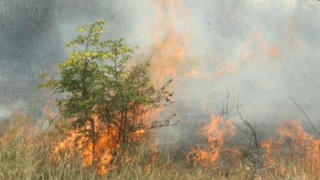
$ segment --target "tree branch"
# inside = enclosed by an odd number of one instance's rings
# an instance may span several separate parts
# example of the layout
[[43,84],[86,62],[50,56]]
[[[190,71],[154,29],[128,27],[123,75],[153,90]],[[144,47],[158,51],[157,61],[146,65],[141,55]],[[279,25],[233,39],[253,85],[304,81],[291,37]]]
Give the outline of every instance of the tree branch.
[[292,98],[290,98],[293,102],[295,104],[305,117],[312,128],[316,133],[319,137],[320,136],[320,132],[314,125],[311,120],[311,119],[307,114],[297,102]]

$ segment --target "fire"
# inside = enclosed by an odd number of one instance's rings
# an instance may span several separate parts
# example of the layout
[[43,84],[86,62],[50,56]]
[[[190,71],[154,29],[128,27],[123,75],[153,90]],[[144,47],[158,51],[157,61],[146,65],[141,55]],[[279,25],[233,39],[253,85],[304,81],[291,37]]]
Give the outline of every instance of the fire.
[[266,41],[261,31],[255,31],[251,33],[250,32],[250,37],[249,41],[245,42],[244,43],[240,45],[240,49],[252,48],[251,49],[251,51],[243,53],[242,56],[242,58],[246,59],[254,57],[258,55],[263,55],[267,57],[269,58],[267,59],[273,60],[282,59],[283,55],[281,51],[279,46],[275,43],[276,44],[271,44]]
[[[113,151],[118,147],[117,140],[117,129],[113,128],[106,128],[99,132],[99,137],[94,148],[93,143],[89,139],[88,134],[83,134],[82,131],[84,130],[73,130],[69,132],[67,138],[60,142],[58,144],[54,149],[54,159],[56,162],[60,160],[62,154],[67,158],[71,157],[80,152],[80,155],[83,160],[83,164],[85,167],[92,166],[95,162],[101,166],[96,169],[98,173],[104,174],[108,173],[113,167],[108,167],[111,163],[113,159]],[[91,126],[87,125],[86,129],[89,129]],[[94,120],[97,121],[97,119]]]
[[[180,33],[179,29],[183,22],[181,19],[185,19],[189,13],[187,6],[180,0],[162,0],[154,2],[157,9],[156,17],[150,32],[153,41],[151,47],[153,55],[150,61],[149,75],[153,84],[157,88],[162,87],[169,79],[178,77],[178,68],[184,64],[187,56],[187,48],[190,42],[191,37],[190,33]],[[54,149],[55,155],[54,159],[58,161],[63,153],[67,151],[66,156],[70,157],[79,152],[83,160],[84,167],[94,166],[98,174],[106,174],[116,167],[113,166],[116,150],[120,147],[123,140],[119,135],[123,130],[120,125],[109,126],[99,122],[99,117],[91,117],[95,120],[95,124],[101,124],[96,127],[98,138],[94,145],[91,141],[88,134],[83,134],[83,130],[91,130],[89,123],[86,128],[70,131],[68,137],[63,140]],[[151,163],[156,160],[159,152],[157,148],[159,142],[152,137],[145,138],[147,134],[154,134],[156,126],[159,126],[159,120],[161,120],[160,114],[163,110],[163,106],[149,112],[142,112],[139,118],[135,120],[135,114],[128,114],[130,120],[127,123],[139,124],[140,118],[143,125],[130,134],[130,141],[139,142],[145,142],[148,140],[155,140],[150,146],[151,156]],[[128,157],[126,162],[130,162],[132,158]],[[133,64],[127,64],[128,68]],[[140,107],[136,108],[139,112]],[[184,18],[179,18],[181,16]],[[166,124],[160,126],[165,126]]]
[[187,158],[188,162],[189,161],[191,156],[193,160],[197,162],[201,162],[205,164],[209,163],[213,163],[217,162],[220,158],[223,148],[223,144],[224,145],[226,140],[229,140],[235,135],[236,131],[236,127],[229,120],[225,120],[222,116],[212,116],[211,122],[208,123],[204,126],[203,126],[201,130],[203,134],[204,134],[208,141],[208,147],[204,148],[200,148],[198,144],[196,148],[192,148],[190,152],[188,153]]
[[0,145],[4,145],[10,142],[18,143],[18,144],[22,145],[22,147],[26,149],[30,149],[38,146],[41,145],[41,142],[37,141],[37,138],[39,138],[41,134],[41,128],[35,124],[31,121],[31,117],[22,112],[18,111],[13,114],[13,118],[9,125],[8,124],[8,129],[4,134],[0,136]]
[[298,121],[287,120],[278,126],[278,131],[281,137],[277,140],[270,138],[262,142],[261,141],[261,146],[264,150],[266,155],[266,165],[271,166],[280,166],[283,172],[289,170],[284,168],[284,163],[294,164],[293,169],[300,169],[309,174],[317,174],[318,177],[320,177],[320,139],[316,139],[313,135],[305,131],[304,129]]
[[188,77],[190,77],[198,79],[206,79],[208,81],[212,81],[213,79],[213,78],[210,74],[204,73],[198,70],[194,69],[191,70],[185,74],[186,79]]
[[[189,11],[187,6],[180,0],[168,1],[170,0],[162,0],[160,1],[156,1],[155,4],[158,8],[158,12],[151,30],[150,31],[153,40],[152,49],[154,55],[151,61],[151,66],[150,70],[152,79],[155,84],[159,84],[160,86],[169,78],[176,78],[178,74],[178,67],[181,67],[185,62],[187,54],[187,49],[192,36],[190,34],[192,33],[179,33],[177,25],[181,25],[185,22],[180,19],[188,18]],[[180,15],[184,18],[179,18]]]
[[270,63],[276,64],[280,63],[284,56],[281,47],[278,43],[271,43],[267,41],[264,37],[265,35],[260,31],[254,31],[248,34],[248,39],[244,42],[238,46],[237,50],[239,53],[235,59],[224,61],[218,62],[222,68],[215,73],[215,77],[220,77],[228,75],[234,75],[240,72],[244,69],[249,67],[255,63],[265,63],[272,64]]
[[[119,140],[119,128],[115,126],[107,125],[103,125],[100,120],[98,115],[93,115],[92,118],[94,119],[97,131],[98,137],[95,143],[91,142],[88,133],[83,134],[84,130],[90,130],[90,126],[89,124],[83,129],[72,130],[68,132],[68,136],[54,147],[54,161],[58,162],[62,157],[63,154],[67,159],[79,153],[83,161],[83,167],[94,167],[97,174],[106,174],[117,167],[113,163],[114,159],[116,150],[120,147]],[[139,129],[129,135],[131,141],[138,142],[145,141],[144,136],[145,138],[146,130],[144,129]],[[128,157],[125,162],[130,162],[132,157]]]
[[[186,25],[186,21],[189,17],[189,8],[184,4],[182,0],[158,0],[153,2],[156,8],[155,18],[149,31],[152,41],[150,48],[152,55],[152,59],[150,60],[149,75],[151,81],[156,88],[162,87],[168,81],[171,79],[177,80],[180,75],[181,75],[179,69],[185,65],[187,61],[188,51],[189,45],[192,39],[192,32],[185,29],[184,27],[182,32],[180,29]],[[157,147],[159,142],[154,136],[153,141],[150,146],[151,154],[151,162],[153,162],[157,159],[159,151]],[[144,115],[146,119],[150,119],[154,121],[155,119],[162,120],[160,116],[161,112],[163,112],[164,108],[159,108]],[[167,89],[171,92],[171,87]],[[149,127],[154,128],[152,124]],[[165,110],[169,110],[167,106]],[[169,124],[164,124],[165,126]]]

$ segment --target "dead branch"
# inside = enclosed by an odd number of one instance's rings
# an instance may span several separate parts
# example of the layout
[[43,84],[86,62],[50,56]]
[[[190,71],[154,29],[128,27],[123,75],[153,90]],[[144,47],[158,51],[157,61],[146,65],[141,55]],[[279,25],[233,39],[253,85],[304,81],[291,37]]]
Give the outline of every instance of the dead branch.
[[319,137],[320,136],[320,132],[314,125],[311,120],[311,119],[299,104],[292,98],[290,98],[293,102],[295,104],[305,117],[312,128],[316,133]]
[[238,106],[237,107],[237,111],[240,118],[245,125],[250,129],[252,133],[248,133],[248,134],[253,136],[255,141],[255,146],[258,153],[260,149],[260,148],[256,132],[252,125],[247,121],[248,120],[244,118],[241,113]]

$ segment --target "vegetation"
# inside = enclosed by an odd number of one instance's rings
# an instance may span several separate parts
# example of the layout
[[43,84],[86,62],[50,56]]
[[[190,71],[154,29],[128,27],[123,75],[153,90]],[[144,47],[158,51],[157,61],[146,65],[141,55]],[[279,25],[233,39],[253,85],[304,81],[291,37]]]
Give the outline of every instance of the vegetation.
[[[129,45],[125,44],[124,39],[114,40],[106,40],[102,41],[103,35],[107,30],[104,27],[105,21],[100,19],[92,23],[76,28],[83,33],[67,44],[67,47],[77,47],[77,49],[73,50],[67,59],[59,64],[58,77],[55,79],[48,76],[47,81],[39,84],[39,87],[53,89],[53,93],[61,97],[57,99],[57,105],[62,116],[61,120],[66,119],[66,134],[70,133],[69,126],[76,131],[66,139],[64,143],[74,147],[78,144],[78,151],[82,152],[86,166],[92,166],[95,164],[101,164],[101,161],[108,161],[108,165],[112,163],[114,155],[121,150],[122,154],[127,152],[128,145],[133,145],[139,142],[146,142],[150,137],[150,130],[163,125],[160,119],[153,118],[153,119],[148,118],[149,113],[170,103],[170,97],[172,94],[163,87],[159,89],[154,88],[146,74],[147,63],[141,64],[129,65],[128,63],[134,50]],[[60,154],[72,147],[65,149],[57,147],[55,151]],[[105,170],[104,164],[98,168],[106,173],[110,170]],[[91,155],[86,154],[87,151],[91,151]],[[49,74],[43,74],[40,76],[45,76]],[[59,154],[57,158],[60,159]]]
[[77,27],[77,30],[85,33],[84,35],[80,35],[74,40],[69,42],[67,47],[76,46],[82,46],[84,50],[73,50],[65,61],[59,64],[59,79],[51,79],[44,83],[40,84],[40,87],[47,87],[54,90],[54,93],[67,93],[66,97],[61,98],[57,100],[57,104],[60,109],[61,114],[66,118],[75,118],[74,124],[76,128],[82,128],[89,123],[91,127],[89,134],[92,134],[92,142],[96,137],[95,123],[91,116],[95,113],[98,114],[101,121],[109,126],[115,126],[121,131],[119,141],[123,142],[128,140],[128,135],[144,125],[137,119],[147,112],[159,107],[163,98],[167,99],[171,94],[163,88],[157,91],[150,82],[146,75],[146,70],[147,64],[139,64],[134,66],[128,67],[127,63],[134,51],[129,45],[125,44],[124,39],[100,41],[101,35],[107,31],[103,26],[106,22],[102,20],[98,20],[87,25]]
[[[41,118],[41,111],[47,98],[36,87],[39,81],[35,79],[36,75],[45,71],[56,72],[55,66],[59,61],[65,57],[64,40],[62,32],[68,32],[68,30],[60,27],[61,23],[73,25],[76,19],[89,19],[87,18],[97,19],[100,17],[106,17],[108,22],[120,22],[124,17],[118,13],[115,6],[119,1],[112,1],[108,2],[109,7],[101,8],[101,3],[106,1],[94,0],[95,1],[82,0],[52,0],[48,1],[36,0],[0,0],[0,38],[2,42],[0,45],[0,80],[1,84],[0,89],[0,100],[2,104],[6,104],[9,107],[16,107],[17,101],[27,102],[27,104],[20,107],[24,110],[29,111],[28,107],[33,106],[38,118]],[[110,31],[109,36],[115,36],[120,37],[120,33],[111,35]],[[118,31],[112,31],[114,33],[120,32]]]
[[[177,153],[175,145],[165,146],[160,149],[160,153],[158,159],[152,163],[150,161],[150,153],[147,149],[144,143],[129,150],[136,154],[131,161],[106,175],[102,176],[95,173],[91,167],[84,168],[80,156],[73,156],[73,158],[63,158],[56,163],[51,160],[52,150],[57,133],[44,133],[36,126],[32,122],[31,116],[16,113],[13,118],[10,124],[6,126],[7,132],[1,137],[0,152],[0,179],[61,179],[159,179],[188,179],[192,180],[199,179],[285,179],[317,179],[317,175],[309,172],[305,163],[301,161],[303,154],[294,156],[294,163],[292,163],[292,157],[287,158],[285,154],[274,156],[282,164],[270,165],[266,164],[260,172],[256,172],[250,156],[245,157],[240,164],[236,164],[231,159],[228,164],[226,158],[221,159],[219,163],[204,167],[196,163],[187,162],[183,159],[176,159]],[[120,154],[117,158],[123,158]]]
[[[92,23],[76,28],[82,33],[66,45],[75,48],[67,59],[59,64],[59,75],[39,85],[43,88],[49,88],[58,96],[57,105],[62,116],[54,122],[54,126],[45,131],[39,122],[35,123],[34,116],[21,113],[16,113],[10,121],[3,124],[0,130],[0,179],[317,179],[320,174],[319,164],[320,150],[320,140],[305,132],[298,122],[291,121],[278,126],[282,129],[279,140],[269,139],[259,142],[256,131],[252,125],[237,110],[242,121],[250,131],[242,131],[254,138],[255,150],[238,145],[225,143],[225,140],[230,140],[236,133],[233,123],[220,116],[216,117],[202,129],[206,139],[195,148],[190,146],[191,155],[181,153],[175,145],[165,145],[157,147],[156,155],[150,146],[154,145],[147,141],[150,137],[147,131],[170,124],[166,121],[163,122],[146,117],[170,103],[171,92],[164,87],[157,89],[151,84],[146,74],[147,63],[134,65],[128,63],[134,51],[123,39],[115,40],[101,40],[106,31],[103,20],[98,20]],[[66,151],[73,146],[77,151],[71,153],[61,150],[62,145]],[[101,157],[106,155],[111,157]]]

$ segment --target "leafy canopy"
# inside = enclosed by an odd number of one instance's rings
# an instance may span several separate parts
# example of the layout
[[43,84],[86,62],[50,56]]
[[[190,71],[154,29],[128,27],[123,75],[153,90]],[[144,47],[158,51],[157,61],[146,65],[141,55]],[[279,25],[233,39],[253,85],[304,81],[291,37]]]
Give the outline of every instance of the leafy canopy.
[[95,107],[99,107],[99,113],[103,115],[102,120],[109,123],[120,124],[124,123],[118,121],[128,121],[128,117],[119,116],[123,112],[127,113],[134,110],[138,107],[151,105],[155,107],[164,96],[163,95],[168,93],[164,89],[156,90],[150,82],[146,75],[146,70],[147,64],[139,64],[130,68],[126,65],[135,50],[126,44],[124,39],[114,40],[101,40],[103,33],[108,32],[104,27],[105,21],[100,19],[92,23],[77,27],[77,29],[81,34],[67,44],[67,47],[76,47],[65,60],[59,64],[58,78],[49,80],[38,85],[41,87],[46,87],[52,89],[55,93],[64,94],[62,98],[57,99],[57,104],[63,116],[68,118],[75,117],[77,126],[84,126],[88,121],[94,123],[90,117],[93,113],[97,113]]

